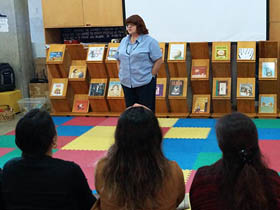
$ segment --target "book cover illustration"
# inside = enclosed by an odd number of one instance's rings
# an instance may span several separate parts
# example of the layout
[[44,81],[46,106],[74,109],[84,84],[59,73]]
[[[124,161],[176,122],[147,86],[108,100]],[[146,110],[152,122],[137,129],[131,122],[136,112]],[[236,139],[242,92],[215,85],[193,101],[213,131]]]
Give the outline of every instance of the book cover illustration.
[[275,104],[275,98],[272,96],[261,96],[260,99],[260,108],[259,112],[262,113],[274,113],[275,107],[274,108]]
[[240,84],[240,96],[246,96],[244,97],[253,96],[253,84]]
[[116,60],[116,58],[114,57],[117,52],[118,47],[110,47],[107,58],[107,60]]
[[63,96],[64,83],[54,83],[53,86],[51,95],[54,96]]
[[116,97],[120,97],[121,95],[121,85],[119,81],[110,81],[109,86],[108,92],[108,96]]
[[195,101],[194,107],[193,111],[194,109],[194,113],[203,113],[207,112],[208,101],[208,97],[197,97]]
[[239,48],[238,57],[240,60],[253,60],[254,58],[254,48]]
[[215,51],[215,59],[218,60],[227,60],[228,58],[228,47],[226,46],[216,46]]
[[89,102],[88,100],[75,100],[74,103],[73,108],[73,112],[80,112],[84,113],[88,112]]
[[262,77],[265,78],[274,78],[275,76],[275,62],[263,62],[262,65]]
[[90,86],[89,96],[103,96],[105,91],[105,83],[91,83]]
[[156,96],[163,96],[163,89],[164,85],[162,84],[157,84],[156,87]]
[[171,44],[170,51],[170,55],[169,59],[172,60],[184,60],[184,54],[185,48],[184,44]]
[[205,78],[207,77],[206,70],[207,72],[207,67],[205,66],[194,66],[193,65],[191,74],[192,78]]
[[72,66],[70,67],[69,78],[84,78],[85,76],[86,71],[86,67],[84,66]]
[[184,80],[171,80],[170,82],[169,95],[172,96],[182,96],[183,94],[183,92]]
[[228,85],[228,81],[216,81],[216,96],[226,96],[228,91],[227,87]]
[[103,57],[104,49],[104,47],[89,47],[87,60],[90,61],[102,61]]
[[63,53],[64,52],[50,52],[49,59],[49,61],[62,61]]

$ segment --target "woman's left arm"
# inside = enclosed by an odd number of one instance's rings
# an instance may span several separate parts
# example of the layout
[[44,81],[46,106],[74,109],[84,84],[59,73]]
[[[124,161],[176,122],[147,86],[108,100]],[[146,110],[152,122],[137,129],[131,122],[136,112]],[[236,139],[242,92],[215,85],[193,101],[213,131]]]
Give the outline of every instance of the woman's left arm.
[[158,71],[159,71],[160,67],[161,66],[163,62],[161,57],[155,61],[152,69],[152,74],[153,76],[157,75]]

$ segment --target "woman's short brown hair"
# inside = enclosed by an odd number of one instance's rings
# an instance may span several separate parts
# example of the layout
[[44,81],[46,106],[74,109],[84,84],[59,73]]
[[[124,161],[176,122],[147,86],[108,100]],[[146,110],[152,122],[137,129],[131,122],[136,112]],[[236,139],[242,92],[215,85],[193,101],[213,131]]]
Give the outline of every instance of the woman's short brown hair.
[[140,34],[147,34],[149,33],[147,28],[146,27],[146,26],[143,19],[138,15],[133,15],[129,17],[126,20],[126,25],[130,23],[135,24],[137,27],[137,33]]

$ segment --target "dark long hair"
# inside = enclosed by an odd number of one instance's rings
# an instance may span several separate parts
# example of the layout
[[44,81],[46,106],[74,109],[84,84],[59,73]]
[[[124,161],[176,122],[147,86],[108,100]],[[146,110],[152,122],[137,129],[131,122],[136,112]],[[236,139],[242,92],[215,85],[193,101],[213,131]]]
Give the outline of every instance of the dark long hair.
[[227,203],[227,209],[242,210],[261,210],[274,209],[276,198],[272,190],[272,187],[267,174],[267,167],[263,159],[258,143],[258,136],[257,129],[254,123],[250,118],[243,114],[237,112],[225,116],[218,121],[216,127],[216,133],[219,146],[223,153],[221,173],[222,173],[220,184],[222,199]]
[[137,29],[137,34],[147,34],[149,33],[147,28],[146,27],[146,26],[143,19],[138,15],[133,15],[129,17],[126,20],[126,25],[130,23],[134,24],[134,26],[135,24],[137,28],[136,31]]
[[102,174],[105,181],[105,191],[112,195],[116,196],[116,199],[119,205],[124,207],[124,209],[135,210],[142,209],[147,202],[151,203],[156,206],[153,199],[156,194],[161,187],[164,179],[168,174],[168,161],[164,156],[161,148],[162,140],[162,133],[158,123],[158,121],[152,111],[142,107],[133,107],[126,110],[119,118],[115,133],[115,143],[110,149],[107,156],[107,160]]

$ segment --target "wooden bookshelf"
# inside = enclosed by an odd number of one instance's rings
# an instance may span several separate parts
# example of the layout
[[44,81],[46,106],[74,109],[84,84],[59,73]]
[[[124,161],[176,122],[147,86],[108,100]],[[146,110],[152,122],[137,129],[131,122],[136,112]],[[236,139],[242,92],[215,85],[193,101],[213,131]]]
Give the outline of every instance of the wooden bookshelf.
[[167,60],[169,72],[170,77],[187,77],[186,58],[187,47],[187,43],[185,42],[170,42],[168,48],[168,55]]

